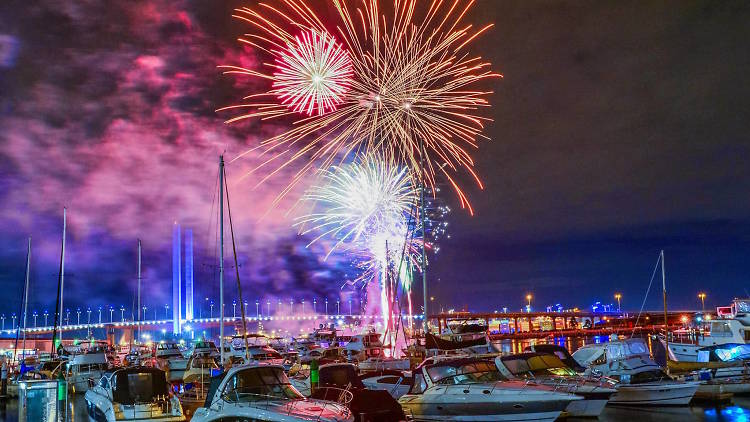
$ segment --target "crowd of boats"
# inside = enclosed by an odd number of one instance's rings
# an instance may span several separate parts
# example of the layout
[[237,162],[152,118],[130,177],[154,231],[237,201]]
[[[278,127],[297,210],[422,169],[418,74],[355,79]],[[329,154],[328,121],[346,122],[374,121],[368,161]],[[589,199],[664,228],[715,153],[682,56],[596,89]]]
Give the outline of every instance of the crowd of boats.
[[584,345],[571,354],[566,348],[552,344],[535,344],[516,354],[500,354],[488,339],[486,326],[480,321],[455,320],[442,331],[403,348],[400,359],[391,356],[379,333],[366,329],[359,334],[347,335],[324,326],[299,339],[270,338],[260,335],[227,337],[218,343],[204,338],[188,344],[166,342],[117,348],[97,341],[59,348],[56,356],[27,363],[8,388],[12,395],[19,381],[34,379],[64,379],[73,394],[84,394],[89,415],[96,421],[147,420],[170,421],[282,421],[305,420],[338,421],[462,420],[467,421],[551,421],[568,416],[597,418],[607,406],[687,406],[694,399],[750,392],[750,375],[747,364],[750,357],[750,316],[746,300],[738,300],[696,333],[675,333],[659,338],[669,352],[668,366],[662,367],[653,360],[652,348],[657,339],[615,336],[603,342]]

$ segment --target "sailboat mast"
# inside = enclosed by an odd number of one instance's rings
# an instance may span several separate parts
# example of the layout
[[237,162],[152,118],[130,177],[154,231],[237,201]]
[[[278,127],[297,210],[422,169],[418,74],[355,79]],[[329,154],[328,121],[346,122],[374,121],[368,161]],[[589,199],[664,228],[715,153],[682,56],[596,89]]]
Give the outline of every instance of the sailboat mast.
[[25,346],[27,323],[27,319],[28,299],[29,291],[30,269],[31,243],[31,235],[28,240],[26,271],[23,304],[23,323],[22,358],[25,357]]
[[669,336],[668,323],[667,300],[666,280],[665,275],[665,267],[664,252],[665,251],[661,250],[661,255],[663,290],[664,321],[665,337],[665,361],[667,364],[668,369],[669,353]]
[[58,339],[58,328],[59,330],[59,340],[62,345],[62,326],[63,298],[64,276],[65,249],[66,237],[66,209],[64,206],[63,211],[63,227],[62,240],[61,255],[56,303],[56,309],[54,319],[52,346],[52,353],[56,352],[55,347],[56,342]]
[[426,218],[425,195],[425,154],[423,138],[420,135],[420,162],[421,172],[420,177],[421,181],[420,198],[420,217],[422,229],[422,268],[423,300],[423,307],[424,311],[423,318],[423,330],[426,337],[428,329],[428,303],[427,280],[427,272],[426,235]]
[[141,313],[141,284],[142,276],[141,270],[142,254],[141,241],[142,240],[138,239],[137,258],[137,308],[138,330],[138,339],[140,342],[141,336],[141,322],[142,318]]
[[219,341],[220,347],[220,361],[223,366],[224,363],[224,285],[224,264],[223,260],[224,252],[224,233],[223,229],[224,217],[224,160],[223,155],[220,155],[219,172],[219,287],[220,327],[220,337]]

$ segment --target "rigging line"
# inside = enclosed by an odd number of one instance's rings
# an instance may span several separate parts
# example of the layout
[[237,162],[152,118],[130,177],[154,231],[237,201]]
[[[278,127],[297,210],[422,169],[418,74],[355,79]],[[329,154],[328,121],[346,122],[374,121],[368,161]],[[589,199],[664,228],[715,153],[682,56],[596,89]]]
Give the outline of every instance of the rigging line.
[[[402,320],[402,308],[398,293],[399,284],[398,281],[400,277],[402,265],[403,265],[407,247],[413,240],[415,230],[410,230],[408,229],[413,223],[413,213],[409,213],[407,223],[407,231],[405,234],[405,240],[402,249],[397,273],[396,296],[395,301],[398,307],[398,318],[395,329],[396,336],[394,342],[398,339],[398,325],[400,325],[405,341],[406,337],[405,327]],[[413,202],[413,207],[417,207],[416,197]],[[405,291],[402,284],[402,295]],[[412,239],[409,239],[410,235]],[[424,230],[423,226],[422,230]]]
[[639,320],[643,310],[655,276],[657,272],[659,264],[662,258],[660,253],[655,266],[645,295],[640,309],[630,337],[631,338],[633,337],[635,330],[638,326]]
[[243,338],[245,346],[245,354],[246,362],[249,362],[249,346],[247,338],[247,329],[246,324],[247,324],[245,312],[246,312],[242,296],[242,292],[237,255],[235,236],[234,234],[232,218],[229,196],[226,174],[226,169],[224,168],[224,176],[225,193],[227,201],[227,207],[232,244],[238,292],[240,304],[243,329]]

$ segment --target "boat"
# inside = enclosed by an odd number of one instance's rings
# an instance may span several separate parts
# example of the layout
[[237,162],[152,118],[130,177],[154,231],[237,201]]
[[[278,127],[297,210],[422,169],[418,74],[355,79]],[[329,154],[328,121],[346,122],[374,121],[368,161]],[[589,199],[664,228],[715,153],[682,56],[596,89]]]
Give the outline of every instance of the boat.
[[642,338],[633,338],[625,340],[586,345],[580,348],[572,355],[580,365],[587,368],[585,374],[594,376],[603,375],[619,381],[616,394],[611,397],[609,403],[619,405],[688,405],[698,388],[698,383],[674,380],[655,362],[651,359],[648,347]]
[[88,415],[95,420],[111,422],[120,421],[150,421],[171,422],[186,421],[179,399],[170,394],[165,372],[157,368],[137,367],[129,367],[116,369],[105,373],[97,382],[91,381],[91,386],[85,394]]
[[187,366],[183,374],[183,382],[187,383],[198,382],[202,382],[211,378],[213,371],[218,371],[219,367],[216,358],[209,354],[197,354],[195,353],[189,358]]
[[200,340],[195,342],[193,348],[190,353],[190,355],[198,354],[203,355],[208,354],[213,357],[218,358],[220,357],[220,353],[218,349],[213,341],[205,340]]
[[567,349],[561,346],[553,344],[538,344],[528,346],[523,350],[526,352],[534,352],[554,355],[558,357],[565,365],[579,373],[585,372],[586,368],[580,365],[573,357]]
[[360,379],[366,388],[372,390],[383,390],[388,392],[393,398],[397,399],[407,393],[411,387],[412,381],[411,371],[405,371],[383,370],[385,371],[372,372],[361,375]]
[[395,422],[404,421],[406,417],[399,403],[386,391],[378,389],[368,389],[357,375],[358,368],[354,365],[349,363],[332,363],[319,366],[319,384],[312,392],[310,397],[325,400],[336,400],[344,391],[352,394],[351,400],[347,402],[347,406],[358,422],[372,421],[383,422]]
[[616,381],[605,377],[591,378],[580,375],[573,369],[569,367],[555,355],[542,353],[528,352],[514,355],[495,357],[495,363],[502,374],[511,379],[532,380],[536,383],[552,387],[557,391],[562,391],[582,396],[583,400],[571,402],[565,410],[570,417],[598,417],[604,409],[611,396],[618,392],[615,388]]
[[563,392],[556,392],[552,388],[537,384],[532,381],[510,380],[499,371],[492,360],[475,357],[435,359],[428,364],[421,365],[415,370],[411,389],[398,400],[407,416],[416,421],[544,421],[551,422],[557,419],[571,402],[583,399],[578,396]]
[[428,353],[433,355],[438,354],[442,354],[446,351],[458,351],[469,354],[484,354],[497,352],[488,337],[488,326],[486,321],[482,319],[459,317],[445,320],[445,325],[441,330],[439,336],[430,333],[426,333],[425,340],[425,347]]
[[106,347],[99,345],[95,345],[87,348],[81,348],[79,352],[70,355],[66,364],[64,373],[70,390],[75,393],[86,392],[89,386],[89,379],[99,380],[109,367],[106,355]]
[[390,357],[385,355],[385,348],[380,338],[380,334],[373,331],[370,331],[365,333],[352,336],[351,340],[345,345],[344,350],[346,361],[357,365],[360,372],[364,372],[388,370],[406,370],[410,369],[410,362],[408,358],[400,359]]
[[160,369],[166,372],[168,380],[170,382],[183,379],[184,373],[187,368],[188,360],[182,354],[177,343],[171,342],[161,342],[155,345],[155,351],[154,355],[155,359],[155,366]]
[[354,417],[344,403],[352,397],[351,393],[342,395],[341,403],[330,401],[306,398],[291,385],[280,365],[260,364],[255,363],[232,368],[219,376],[212,378],[211,387],[204,407],[197,408],[191,420],[195,422],[215,422],[233,420],[247,420],[271,422],[303,421],[340,422],[354,422]]
[[716,392],[735,394],[745,394],[750,393],[750,351],[750,345],[730,343],[698,349],[699,362],[691,362],[669,361],[668,366],[671,374],[675,375],[680,379],[690,381],[700,381],[700,386],[698,392],[701,397],[712,396]]
[[[730,344],[750,344],[750,299],[734,299],[730,306],[717,308],[718,318],[704,322],[706,329],[699,331],[691,341],[677,341],[673,339],[668,342],[669,353],[672,360],[683,362],[698,362],[704,360],[699,355],[699,350],[711,346],[716,346]],[[661,342],[666,343],[663,338]]]

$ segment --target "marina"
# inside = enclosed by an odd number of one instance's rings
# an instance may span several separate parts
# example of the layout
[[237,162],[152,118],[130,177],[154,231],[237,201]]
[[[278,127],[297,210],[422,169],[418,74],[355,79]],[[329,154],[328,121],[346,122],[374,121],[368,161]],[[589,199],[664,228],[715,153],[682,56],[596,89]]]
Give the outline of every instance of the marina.
[[705,422],[750,422],[750,142],[748,26],[750,2],[710,0],[603,2],[572,0],[114,0],[6,0],[0,12],[0,422]]

